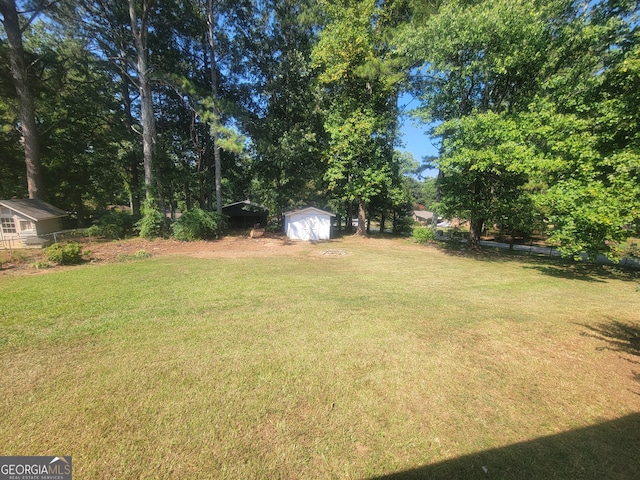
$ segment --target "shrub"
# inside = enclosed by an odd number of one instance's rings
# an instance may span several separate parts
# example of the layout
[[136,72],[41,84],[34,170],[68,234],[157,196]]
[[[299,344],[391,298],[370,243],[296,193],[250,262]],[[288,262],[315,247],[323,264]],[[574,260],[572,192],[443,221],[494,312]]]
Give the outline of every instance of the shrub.
[[283,228],[282,224],[279,222],[277,218],[273,218],[268,220],[265,230],[270,233],[277,233],[282,232]]
[[32,267],[36,268],[37,269],[45,269],[50,267],[51,266],[48,262],[40,260],[39,260],[32,263]]
[[393,233],[397,235],[408,235],[412,233],[412,228],[415,222],[411,216],[401,212],[395,219],[393,222]]
[[81,245],[77,243],[72,242],[65,244],[57,243],[49,247],[44,251],[49,261],[62,265],[68,265],[79,264],[84,260],[84,256]]
[[631,241],[627,247],[624,253],[624,257],[625,256],[633,258],[640,259],[640,249],[638,245],[637,241]]
[[136,224],[137,229],[138,227],[140,237],[149,239],[164,236],[164,234],[167,230],[167,219],[159,209],[154,205],[145,202],[142,208],[142,217]]
[[434,240],[434,232],[432,228],[424,227],[419,227],[414,229],[412,233],[412,237],[415,242],[419,244],[425,244],[430,242]]
[[110,239],[121,239],[134,235],[135,220],[133,216],[127,212],[117,211],[109,211],[98,219],[95,222],[87,231],[88,234],[92,236],[101,236]]
[[137,251],[133,254],[124,255],[120,255],[116,258],[121,261],[136,260],[140,260],[150,258],[152,257],[152,254],[143,249]]
[[173,225],[173,236],[178,240],[186,241],[203,240],[217,238],[222,232],[224,225],[224,221],[223,216],[215,212],[207,212],[198,208],[195,208],[182,214],[178,220]]

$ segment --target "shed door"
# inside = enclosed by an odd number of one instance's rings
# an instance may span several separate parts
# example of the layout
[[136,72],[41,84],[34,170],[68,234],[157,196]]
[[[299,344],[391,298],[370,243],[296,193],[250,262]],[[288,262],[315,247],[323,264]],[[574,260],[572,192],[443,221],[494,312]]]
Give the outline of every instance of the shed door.
[[306,216],[301,219],[300,222],[301,239],[315,241],[320,239],[320,224],[318,216]]
[[289,238],[308,241],[312,241],[321,239],[321,221],[317,216],[311,215],[306,216],[300,216],[288,223],[287,231],[287,235]]

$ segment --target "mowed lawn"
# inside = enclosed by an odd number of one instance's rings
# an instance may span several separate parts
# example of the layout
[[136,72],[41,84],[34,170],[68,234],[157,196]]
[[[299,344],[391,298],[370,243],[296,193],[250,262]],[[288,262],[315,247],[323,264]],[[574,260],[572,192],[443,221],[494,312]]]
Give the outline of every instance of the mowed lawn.
[[[413,245],[406,240],[346,238],[293,250],[291,255],[260,258],[200,258],[168,256],[120,263],[79,266],[34,276],[0,275],[0,389],[0,455],[71,455],[76,479],[296,479],[300,478],[627,479],[640,475],[640,292],[634,276],[560,264],[550,260],[497,254],[469,255]],[[346,255],[322,255],[329,249],[343,251]]]

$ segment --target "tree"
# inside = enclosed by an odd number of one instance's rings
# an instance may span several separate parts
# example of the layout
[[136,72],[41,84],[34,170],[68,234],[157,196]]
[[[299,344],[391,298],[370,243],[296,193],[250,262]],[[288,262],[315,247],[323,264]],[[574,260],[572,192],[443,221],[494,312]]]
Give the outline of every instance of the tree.
[[[471,3],[459,0],[442,3],[437,13],[430,16],[413,33],[407,32],[397,38],[401,49],[411,53],[419,67],[414,86],[423,104],[415,114],[427,122],[446,122],[434,131],[443,141],[442,156],[435,162],[441,171],[442,212],[470,220],[469,248],[477,248],[485,222],[495,218],[495,206],[509,204],[527,179],[511,170],[515,159],[507,158],[514,147],[513,126],[506,117],[525,110],[538,89],[540,76],[544,73],[547,59],[547,46],[555,33],[550,22],[567,4],[561,0],[544,6],[534,0],[487,0]],[[493,120],[500,121],[500,128],[490,125]],[[500,145],[507,140],[508,146]]]
[[[122,134],[116,117],[117,107],[113,100],[115,96],[110,76],[90,49],[59,21],[59,10],[41,10],[35,9],[22,34],[23,47],[30,65],[28,80],[38,127],[38,145],[41,169],[44,174],[42,189],[47,191],[47,199],[62,208],[75,214],[81,226],[89,213],[102,209],[120,197],[120,170],[114,161]],[[18,186],[27,184],[25,173],[15,169],[20,142],[15,133],[18,129],[6,129],[2,136],[8,142],[0,141],[4,159],[2,171],[12,181],[1,196],[24,195],[24,188]],[[14,107],[18,102],[11,87],[8,62],[0,67],[0,74],[4,88],[0,89],[0,105],[4,106],[3,115],[8,125],[20,125],[20,119]]]
[[614,260],[622,255],[624,241],[636,231],[640,214],[640,147],[638,132],[638,99],[639,58],[636,2],[618,1],[596,2],[564,19],[565,25],[554,49],[549,76],[542,84],[521,125],[525,133],[539,152],[537,165],[532,165],[531,179],[547,187],[537,197],[537,202],[547,215],[551,239],[565,256],[580,257],[585,251],[592,259],[602,253]]
[[138,77],[137,81],[140,94],[140,104],[142,125],[144,177],[146,196],[147,202],[154,202],[160,191],[158,187],[154,196],[154,185],[153,160],[156,144],[156,137],[155,118],[153,108],[153,95],[150,76],[148,52],[149,18],[156,0],[143,0],[140,6],[136,5],[136,0],[128,0],[131,31],[137,55],[136,69]]
[[61,29],[56,29],[51,25],[37,24],[26,38],[26,46],[40,58],[37,73],[36,103],[40,127],[43,165],[47,172],[45,185],[50,198],[58,206],[76,214],[78,225],[83,226],[90,213],[105,209],[108,204],[117,203],[125,198],[117,152],[124,132],[118,121],[115,86],[103,63],[90,52],[82,41],[66,35]]
[[504,113],[500,114],[488,112],[470,115],[444,123],[436,131],[445,138],[439,165],[444,174],[440,181],[441,195],[441,206],[439,210],[444,216],[469,219],[470,225],[469,241],[471,249],[479,247],[479,241],[484,225],[488,222],[506,224],[512,226],[521,225],[523,216],[531,212],[522,211],[521,206],[527,204],[527,194],[524,187],[528,180],[525,167],[535,156],[535,150],[524,140],[516,121]]
[[20,25],[20,21],[15,0],[0,0],[0,11],[9,49],[9,63],[18,105],[18,114],[26,167],[29,198],[40,199],[45,197],[43,182],[38,130],[37,129],[34,97],[30,83],[22,36],[23,29],[29,24],[24,27]]
[[112,140],[118,142],[118,150],[115,156],[119,162],[117,169],[122,172],[122,180],[128,193],[133,215],[137,217],[140,213],[141,199],[143,192],[142,145],[139,139],[139,122],[135,66],[136,62],[136,54],[130,29],[131,23],[128,0],[106,1],[81,0],[58,10],[58,23],[64,26],[68,36],[79,38],[85,43],[87,49],[95,53],[102,61],[103,68],[110,76],[114,91],[113,98],[120,103],[115,110],[119,118],[118,122],[121,127],[118,137]]
[[325,126],[330,138],[326,158],[327,167],[325,177],[328,183],[329,190],[346,202],[356,202],[358,207],[358,226],[355,234],[366,235],[365,215],[368,203],[378,195],[391,190],[394,170],[392,164],[397,125],[397,97],[400,83],[404,77],[403,67],[395,63],[385,42],[384,29],[385,10],[372,0],[362,2],[321,2],[328,20],[312,53],[313,65],[320,69],[319,82],[323,89],[327,114]]
[[428,62],[421,70],[428,75],[418,84],[424,103],[421,113],[425,119],[445,122],[434,130],[442,137],[444,150],[439,162],[443,175],[440,184],[444,210],[471,219],[470,246],[477,245],[483,222],[490,220],[515,228],[530,221],[535,204],[547,217],[551,238],[565,255],[580,256],[585,250],[592,256],[602,252],[615,259],[622,241],[631,233],[638,216],[638,175],[637,108],[637,33],[636,2],[616,0],[579,4],[561,0],[550,2],[488,0],[477,4],[453,1],[445,3],[416,37]]
[[318,74],[311,66],[311,50],[316,38],[316,19],[310,14],[314,1],[270,1],[254,2],[254,14],[242,42],[244,46],[245,76],[254,79],[240,97],[245,112],[239,117],[242,127],[252,139],[253,160],[251,164],[252,182],[251,195],[257,198],[280,218],[282,212],[291,208],[312,203],[321,206],[326,202],[321,157],[326,142],[316,80]]

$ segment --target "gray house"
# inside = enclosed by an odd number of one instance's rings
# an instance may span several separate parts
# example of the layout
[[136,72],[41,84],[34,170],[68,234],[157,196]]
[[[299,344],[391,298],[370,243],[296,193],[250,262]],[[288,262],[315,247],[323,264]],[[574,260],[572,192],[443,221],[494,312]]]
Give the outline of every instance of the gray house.
[[14,248],[37,247],[42,246],[48,242],[44,236],[62,230],[62,218],[68,216],[66,212],[41,200],[31,199],[12,199],[10,200],[0,200],[0,245],[4,248]]

